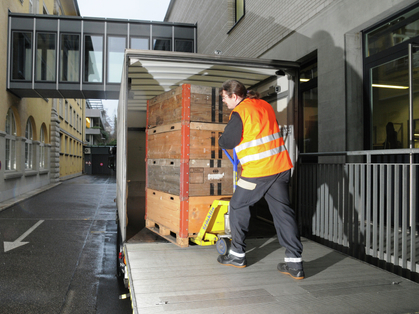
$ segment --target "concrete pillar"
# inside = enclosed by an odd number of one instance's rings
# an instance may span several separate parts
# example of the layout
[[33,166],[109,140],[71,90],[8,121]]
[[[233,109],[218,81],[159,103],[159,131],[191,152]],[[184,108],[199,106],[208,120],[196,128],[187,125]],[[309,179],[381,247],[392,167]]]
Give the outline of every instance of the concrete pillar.
[[[51,140],[50,159],[50,179],[51,183],[59,182],[60,174],[60,120],[56,109],[56,105],[53,105],[51,112],[51,123],[50,136]],[[57,101],[54,99],[54,103]]]

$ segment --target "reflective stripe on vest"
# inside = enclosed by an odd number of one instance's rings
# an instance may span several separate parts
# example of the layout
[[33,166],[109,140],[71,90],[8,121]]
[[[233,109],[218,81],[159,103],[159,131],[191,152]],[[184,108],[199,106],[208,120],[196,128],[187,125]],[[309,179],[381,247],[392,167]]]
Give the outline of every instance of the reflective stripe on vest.
[[243,156],[245,157],[240,158],[240,162],[242,165],[248,162],[253,161],[261,160],[261,159],[273,156],[280,153],[284,151],[286,151],[286,149],[284,145],[281,146],[267,151],[251,155]]
[[268,143],[277,139],[281,138],[281,137],[280,133],[274,133],[276,134],[266,136],[262,138],[253,140],[249,142],[238,145],[235,149],[236,151],[236,153],[238,153],[243,150],[249,148],[254,147]]

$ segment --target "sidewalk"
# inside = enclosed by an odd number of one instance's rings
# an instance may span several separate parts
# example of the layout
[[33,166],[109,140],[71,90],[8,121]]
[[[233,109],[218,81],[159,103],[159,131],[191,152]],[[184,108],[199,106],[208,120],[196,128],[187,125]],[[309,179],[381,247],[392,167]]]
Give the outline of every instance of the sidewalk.
[[57,183],[53,183],[42,187],[31,191],[20,195],[2,202],[0,202],[0,212],[22,201],[32,197],[43,192],[55,187],[61,184],[63,182],[59,182]]

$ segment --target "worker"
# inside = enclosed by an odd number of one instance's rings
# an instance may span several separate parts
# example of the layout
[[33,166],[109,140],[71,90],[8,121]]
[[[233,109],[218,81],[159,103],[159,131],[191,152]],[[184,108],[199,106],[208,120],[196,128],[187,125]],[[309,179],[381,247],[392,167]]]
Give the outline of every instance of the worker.
[[242,268],[247,266],[245,237],[248,230],[251,214],[249,208],[263,197],[265,197],[272,215],[279,242],[286,249],[284,263],[279,263],[277,269],[282,273],[289,275],[295,279],[303,279],[304,275],[302,255],[303,248],[300,239],[294,211],[290,205],[288,188],[292,165],[289,155],[285,147],[276,118],[275,113],[271,105],[260,98],[257,92],[247,90],[241,82],[234,80],[229,80],[223,83],[220,94],[224,103],[232,110],[229,121],[223,133],[219,139],[219,146],[225,149],[235,149],[242,168],[242,172],[230,202],[231,248],[227,255],[220,255],[217,260],[220,264]]

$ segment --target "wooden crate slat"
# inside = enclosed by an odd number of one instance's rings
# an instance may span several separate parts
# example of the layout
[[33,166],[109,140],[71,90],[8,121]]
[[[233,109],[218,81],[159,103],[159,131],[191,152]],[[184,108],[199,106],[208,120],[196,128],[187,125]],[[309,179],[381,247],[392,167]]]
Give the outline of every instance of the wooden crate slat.
[[[222,132],[223,131],[217,131],[201,129],[192,129],[191,127],[189,138],[190,152],[189,159],[223,159],[228,160],[227,156],[223,153],[222,149],[218,145],[218,139]],[[175,130],[175,131],[156,133],[152,134],[148,133],[148,143],[147,158],[152,159],[181,159],[182,146],[181,145],[181,130]],[[232,154],[232,150],[228,150],[230,157]]]
[[[233,166],[229,160],[189,160],[188,166],[189,182],[189,196],[227,195],[233,194]],[[148,159],[147,164],[147,171],[148,180],[147,187],[167,193],[176,195],[180,195],[180,159],[174,159],[170,160],[164,159]]]
[[189,121],[216,123],[227,123],[231,112],[222,102],[222,100],[219,94],[219,89],[204,86],[184,84],[183,85],[155,97],[149,101],[149,106],[150,118],[147,125],[151,128],[162,125],[173,124],[182,120],[182,103],[183,99],[182,88],[185,86],[190,86],[190,117]]

